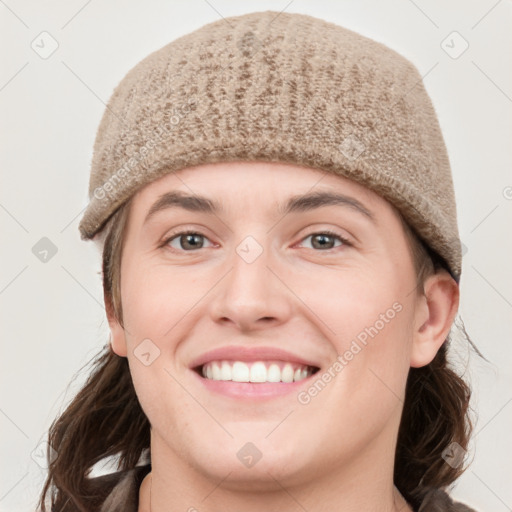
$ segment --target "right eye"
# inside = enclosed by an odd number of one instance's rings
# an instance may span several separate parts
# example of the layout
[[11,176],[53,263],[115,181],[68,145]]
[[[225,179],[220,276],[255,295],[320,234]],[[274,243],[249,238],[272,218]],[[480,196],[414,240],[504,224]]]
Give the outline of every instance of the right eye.
[[[196,231],[188,230],[179,232],[174,233],[165,240],[162,245],[164,247],[170,246],[173,251],[195,252],[194,249],[199,249],[203,248],[203,244],[201,243],[201,239],[209,240],[206,236]],[[176,245],[171,245],[173,241]]]

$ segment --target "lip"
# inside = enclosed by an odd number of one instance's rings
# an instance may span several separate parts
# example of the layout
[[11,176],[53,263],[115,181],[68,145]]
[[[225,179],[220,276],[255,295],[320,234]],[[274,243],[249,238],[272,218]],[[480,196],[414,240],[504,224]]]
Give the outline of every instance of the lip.
[[265,400],[279,398],[293,393],[297,394],[304,386],[309,386],[313,378],[317,378],[316,373],[302,380],[288,383],[281,382],[279,383],[272,383],[268,382],[264,383],[249,383],[229,381],[218,381],[207,379],[201,376],[197,372],[192,371],[194,378],[209,391],[225,397],[246,400]]
[[290,362],[302,365],[320,368],[320,363],[299,356],[285,350],[274,347],[252,347],[236,346],[227,346],[214,349],[203,354],[191,362],[189,369],[195,369],[211,361],[225,360],[249,362],[273,360],[280,360],[284,362]]
[[[224,346],[207,352],[192,361],[189,367],[196,379],[210,392],[232,398],[257,400],[278,398],[300,390],[303,386],[308,386],[320,368],[320,363],[294,354],[285,350],[274,347],[260,347]],[[221,360],[250,362],[272,360],[295,363],[301,365],[314,367],[318,370],[308,377],[299,381],[274,383],[270,382],[260,383],[225,381],[217,381],[203,377],[200,371],[201,366],[211,361],[218,361]]]

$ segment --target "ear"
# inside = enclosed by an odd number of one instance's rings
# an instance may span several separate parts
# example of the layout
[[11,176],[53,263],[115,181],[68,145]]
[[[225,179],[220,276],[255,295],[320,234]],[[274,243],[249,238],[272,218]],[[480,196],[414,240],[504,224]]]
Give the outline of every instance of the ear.
[[410,363],[411,367],[423,367],[432,361],[448,335],[459,306],[459,288],[456,282],[447,271],[442,270],[426,279],[424,286],[424,293],[418,296],[417,301],[414,322],[414,329]]
[[115,316],[112,303],[109,297],[104,293],[104,299],[106,312],[109,325],[111,333],[111,338],[110,342],[112,346],[112,350],[118,355],[123,357],[127,357],[127,350],[125,334],[124,328],[121,325],[118,320]]

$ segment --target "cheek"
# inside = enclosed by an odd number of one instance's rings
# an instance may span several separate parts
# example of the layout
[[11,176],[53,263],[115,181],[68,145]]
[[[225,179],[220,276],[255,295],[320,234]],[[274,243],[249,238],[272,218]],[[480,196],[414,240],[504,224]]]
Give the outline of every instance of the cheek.
[[[411,341],[410,328],[411,307],[392,286],[380,288],[356,285],[353,280],[349,294],[347,281],[347,290],[322,310],[322,316],[334,332],[327,336],[337,355],[329,367],[322,372],[300,398],[300,403],[305,405],[299,411],[303,416],[299,419],[306,423],[313,418],[317,427],[330,441],[323,454],[325,463],[336,463],[342,456],[355,457],[384,432],[389,432],[398,427],[409,368],[408,354]],[[311,449],[311,457],[320,448],[315,444]]]
[[396,334],[403,333],[404,319],[410,316],[408,304],[411,300],[403,291],[404,287],[400,283],[400,276],[395,269],[361,269],[342,271],[319,272],[301,283],[296,278],[296,283],[301,286],[294,289],[304,302],[317,316],[315,324],[325,326],[325,334],[339,352],[348,349],[351,341],[357,339],[363,343],[375,339],[390,338],[386,346],[393,345]]
[[198,285],[195,280],[190,278],[190,272],[175,270],[166,270],[163,265],[153,265],[140,261],[135,262],[124,270],[122,286],[123,311],[127,328],[139,341],[145,337],[153,339],[158,343],[164,342],[168,343],[171,338],[170,332],[179,321],[184,318],[193,305],[197,301]]
[[356,415],[364,409],[369,411],[368,417],[375,417],[388,414],[402,400],[409,366],[409,356],[412,339],[412,305],[410,296],[403,292],[398,279],[393,279],[393,274],[388,274],[388,279],[384,280],[381,275],[348,274],[331,281],[331,291],[327,298],[324,294],[316,306],[321,313],[322,318],[329,327],[325,332],[338,356],[331,366],[331,373],[337,377],[332,380],[333,393],[329,399],[342,403]]
[[[394,283],[375,280],[372,286],[366,281],[363,286],[354,286],[354,295],[343,299],[343,307],[345,311],[345,322],[342,317],[337,326],[342,334],[342,349],[357,353],[357,359],[369,370],[373,370],[377,375],[382,374],[394,382],[395,371],[399,368],[403,368],[412,338],[411,323],[412,310],[408,299]],[[357,352],[359,346],[361,351]]]
[[344,367],[340,384],[343,389],[343,396],[350,397],[349,408],[355,417],[364,417],[369,429],[376,432],[386,424],[389,418],[396,417],[403,404],[406,383],[409,367],[411,337],[409,312],[406,307],[398,301],[390,302],[386,300],[370,314],[358,318],[360,324],[352,326],[351,335],[344,340],[343,353]]
[[[181,392],[172,375],[181,380],[181,375],[177,375],[177,350],[182,340],[188,337],[190,330],[190,319],[193,315],[193,308],[207,292],[208,282],[200,276],[191,279],[190,269],[170,269],[164,265],[133,259],[123,269],[122,290],[123,314],[126,330],[128,357],[134,385],[146,415],[152,417],[147,408],[153,408],[166,395],[172,405],[174,395]],[[161,399],[155,401],[155,395]]]
[[141,260],[125,266],[122,284],[123,312],[127,334],[128,359],[135,390],[142,408],[147,417],[158,426],[159,431],[171,433],[176,429],[175,418],[187,413],[187,409],[191,406],[187,395],[177,382],[181,382],[182,376],[177,372],[175,363],[177,347],[187,334],[187,314],[197,300],[197,285],[190,278],[190,273],[167,270],[161,265],[152,265]]

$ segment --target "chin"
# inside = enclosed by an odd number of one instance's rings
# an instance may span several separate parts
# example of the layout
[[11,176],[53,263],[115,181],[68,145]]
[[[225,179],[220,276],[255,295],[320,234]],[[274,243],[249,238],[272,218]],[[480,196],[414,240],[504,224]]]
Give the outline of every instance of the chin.
[[[231,440],[221,448],[218,441],[214,441],[208,446],[198,447],[191,456],[196,470],[214,481],[222,482],[222,488],[244,491],[273,491],[282,490],[282,485],[304,482],[311,478],[311,465],[299,459],[300,452],[297,448],[301,444],[287,443],[284,447],[282,442],[272,444],[269,440],[257,442],[246,441],[252,437],[248,434],[242,442]],[[213,450],[209,449],[212,445],[217,448]]]
[[288,462],[274,458],[268,458],[263,461],[263,457],[253,466],[248,468],[239,463],[238,459],[234,464],[232,458],[221,465],[222,469],[216,467],[216,481],[222,481],[222,488],[227,489],[236,490],[246,492],[261,492],[282,491],[283,486],[287,486],[293,481],[306,481],[308,476],[304,475],[306,467],[299,467],[296,460],[292,456]]

